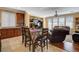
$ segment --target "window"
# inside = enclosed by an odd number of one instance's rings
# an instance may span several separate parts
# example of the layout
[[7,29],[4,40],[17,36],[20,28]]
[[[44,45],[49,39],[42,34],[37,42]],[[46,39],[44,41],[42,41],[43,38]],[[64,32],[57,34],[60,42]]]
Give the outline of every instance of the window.
[[64,17],[59,17],[59,26],[64,26],[65,25],[65,21]]
[[51,31],[52,28],[52,23],[53,25],[52,20],[53,19],[48,19],[48,27]]
[[58,18],[53,18],[53,29],[54,27],[54,26],[58,26]]
[[1,25],[1,27],[9,27],[16,26],[16,14],[11,12],[2,12]]
[[73,16],[66,16],[66,26],[70,26],[68,27],[73,28]]
[[[71,16],[63,16],[59,17],[59,19],[56,17],[55,17],[49,20],[51,21],[48,22],[48,26],[51,30],[52,26],[54,28],[56,26],[70,26],[68,27],[73,28],[73,16],[69,15]],[[66,17],[66,18],[65,19],[65,17]]]

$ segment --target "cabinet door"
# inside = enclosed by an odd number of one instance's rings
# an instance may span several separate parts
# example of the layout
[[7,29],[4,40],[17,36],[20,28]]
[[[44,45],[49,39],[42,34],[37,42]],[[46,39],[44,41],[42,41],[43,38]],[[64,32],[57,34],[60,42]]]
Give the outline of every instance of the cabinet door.
[[1,29],[1,39],[2,39],[6,38],[7,34],[6,35],[6,30],[5,29]]
[[16,14],[17,22],[17,26],[23,26],[24,24],[24,14],[18,13]]

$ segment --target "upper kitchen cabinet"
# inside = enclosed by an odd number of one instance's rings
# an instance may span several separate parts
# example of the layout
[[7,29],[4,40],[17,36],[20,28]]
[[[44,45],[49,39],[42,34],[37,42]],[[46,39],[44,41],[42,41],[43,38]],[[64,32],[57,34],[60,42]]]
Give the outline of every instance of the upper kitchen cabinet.
[[16,13],[17,25],[18,26],[24,26],[24,22],[25,14],[20,13]]

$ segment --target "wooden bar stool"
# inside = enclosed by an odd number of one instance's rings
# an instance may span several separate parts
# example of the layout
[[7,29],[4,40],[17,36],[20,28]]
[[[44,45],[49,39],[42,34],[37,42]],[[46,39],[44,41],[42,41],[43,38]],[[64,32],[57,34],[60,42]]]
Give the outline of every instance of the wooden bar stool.
[[25,48],[27,44],[29,47],[29,51],[31,51],[32,39],[31,35],[30,30],[29,28],[24,28],[25,32]]
[[22,43],[24,43],[25,39],[25,28],[23,27],[21,27],[21,29],[22,33],[21,31],[22,37]]
[[43,51],[43,49],[46,45],[48,50],[48,28],[43,28],[42,30],[42,34],[37,37],[36,40],[35,44],[40,46],[41,48],[42,53]]

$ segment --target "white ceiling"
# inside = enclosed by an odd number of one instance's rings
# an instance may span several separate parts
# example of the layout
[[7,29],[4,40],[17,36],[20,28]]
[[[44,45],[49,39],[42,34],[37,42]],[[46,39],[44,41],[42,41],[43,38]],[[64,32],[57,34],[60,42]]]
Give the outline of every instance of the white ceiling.
[[26,11],[27,12],[35,16],[40,16],[44,17],[53,16],[55,15],[55,11],[57,10],[59,15],[61,14],[65,14],[70,13],[79,12],[79,7],[11,7],[13,8]]

